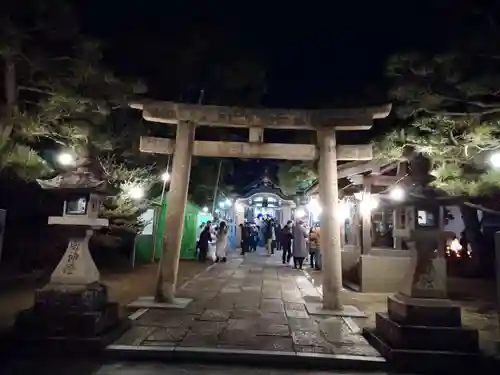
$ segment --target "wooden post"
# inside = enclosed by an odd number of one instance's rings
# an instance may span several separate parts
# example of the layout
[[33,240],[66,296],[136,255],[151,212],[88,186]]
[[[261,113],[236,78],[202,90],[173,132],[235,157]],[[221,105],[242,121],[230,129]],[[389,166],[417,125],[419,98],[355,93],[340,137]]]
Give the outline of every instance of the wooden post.
[[218,188],[220,177],[222,166],[223,161],[222,158],[219,162],[217,175],[216,180],[216,182],[214,186],[213,198],[212,207],[212,212],[211,210],[212,217],[215,217],[215,213],[217,200]]
[[350,233],[349,244],[358,247],[356,248],[361,248],[361,231],[360,208],[360,201],[356,201],[355,204],[354,208],[354,212],[352,220],[351,231]]
[[[367,208],[361,211],[362,231],[362,244],[361,248],[362,250],[362,254],[369,254],[371,250],[372,244],[372,216],[371,211]],[[371,183],[369,179],[363,178],[363,200],[365,200],[365,205],[369,206],[368,200],[371,199]]]
[[344,246],[346,243],[345,239],[346,235],[346,220],[341,220],[340,223],[340,230],[341,244],[341,248],[344,248]]
[[158,283],[163,285],[157,285],[157,292],[155,298],[158,302],[175,303],[175,293],[180,255],[180,249],[183,231],[185,211],[186,206],[191,165],[191,159],[193,148],[195,129],[195,124],[191,122],[180,122],[177,126],[176,139],[176,146],[173,158],[172,178],[167,196],[167,208],[163,241],[162,246],[162,255],[159,267]]
[[[399,207],[394,209],[393,214],[393,228],[399,228],[405,224],[402,222],[404,207]],[[408,162],[399,162],[397,169],[397,175],[398,179],[404,178],[408,172]],[[403,241],[401,237],[393,237],[394,249],[398,249],[401,250],[403,246]]]
[[339,207],[338,196],[336,143],[335,129],[331,128],[323,128],[318,130],[317,135],[320,155],[319,164],[319,186],[320,200],[323,210],[321,218],[321,227],[320,246],[322,255],[323,281],[323,308],[329,310],[341,310],[340,294],[342,287],[341,250],[340,225],[338,214]]
[[[339,221],[340,233],[340,237],[341,249],[343,249],[345,244],[346,244],[346,223],[347,221],[351,222],[351,219],[350,214],[347,218],[343,218]],[[344,195],[343,191],[339,191],[339,201],[343,201],[344,199]]]

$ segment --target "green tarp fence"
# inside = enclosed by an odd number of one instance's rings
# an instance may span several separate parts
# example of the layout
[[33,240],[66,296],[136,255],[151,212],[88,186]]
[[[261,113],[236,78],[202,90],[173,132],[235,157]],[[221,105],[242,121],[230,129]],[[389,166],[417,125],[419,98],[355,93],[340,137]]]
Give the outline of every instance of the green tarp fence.
[[[162,240],[165,224],[165,220],[167,207],[165,198],[162,205],[160,205],[160,199],[155,199],[152,204],[155,210],[153,232],[153,234],[142,234],[137,236],[135,248],[135,257],[136,263],[148,263],[152,261],[153,249],[155,250],[154,259],[158,260],[161,254]],[[181,251],[180,255],[181,259],[196,259],[196,244],[198,233],[198,228],[202,222],[206,222],[210,217],[200,212],[200,207],[188,201],[186,207],[185,211],[183,235],[181,245]]]

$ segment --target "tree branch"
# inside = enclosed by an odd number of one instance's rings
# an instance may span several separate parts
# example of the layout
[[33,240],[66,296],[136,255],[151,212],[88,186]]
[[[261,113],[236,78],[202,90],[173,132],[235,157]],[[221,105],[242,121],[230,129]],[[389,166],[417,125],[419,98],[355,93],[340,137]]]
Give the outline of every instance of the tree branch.
[[420,111],[423,111],[433,115],[440,116],[460,117],[473,116],[483,116],[491,114],[500,113],[500,107],[492,109],[483,111],[473,112],[474,111],[461,112],[455,112],[449,111],[443,110],[445,111],[432,110],[425,108],[421,108]]
[[500,110],[500,103],[491,103],[491,104],[479,101],[472,101],[464,99],[456,98],[442,95],[438,93],[437,95],[445,100],[451,101],[454,102],[468,104],[487,109],[495,109]]
[[34,92],[47,95],[55,95],[55,93],[53,92],[48,91],[44,90],[34,87],[29,87],[20,85],[18,88],[19,91],[27,91]]
[[481,205],[470,203],[472,202],[464,202],[463,204],[466,206],[485,212],[497,215],[500,215],[500,211],[498,211],[491,209],[485,207]]

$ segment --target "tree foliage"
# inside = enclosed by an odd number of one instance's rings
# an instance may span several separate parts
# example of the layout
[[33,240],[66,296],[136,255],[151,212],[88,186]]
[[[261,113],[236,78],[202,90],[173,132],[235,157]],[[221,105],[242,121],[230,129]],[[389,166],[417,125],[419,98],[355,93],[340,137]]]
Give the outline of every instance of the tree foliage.
[[[140,155],[137,145],[138,140],[152,124],[142,123],[137,112],[125,109],[131,97],[144,93],[145,85],[139,81],[127,81],[116,76],[103,62],[103,50],[97,42],[83,35],[79,27],[78,12],[69,3],[57,2],[58,7],[46,6],[44,2],[25,1],[6,11],[0,27],[0,58],[3,63],[5,80],[4,85],[5,100],[0,117],[0,168],[8,168],[27,180],[48,177],[61,171],[55,157],[60,150],[72,150],[77,156],[89,153],[111,183],[121,188],[121,193],[105,202],[104,216],[110,219],[111,232],[124,230],[137,231],[144,226],[137,218],[147,207],[147,201],[139,202],[132,201],[125,192],[133,185],[141,185],[154,196],[159,196],[163,185],[159,177],[172,161],[164,156]],[[165,49],[163,56],[166,60],[154,59],[162,71],[153,78],[162,81],[165,92],[153,92],[151,97],[223,105],[258,106],[265,91],[266,68],[262,60],[249,55],[235,43],[226,43],[221,36],[202,36],[191,30],[179,36],[176,44],[156,41],[155,49]],[[209,204],[212,199],[219,160],[194,158],[191,176],[190,199],[201,205]],[[224,176],[232,173],[232,164],[226,161],[218,190],[227,193],[233,190],[226,183]],[[230,130],[216,133],[222,138],[235,139]],[[31,16],[26,18],[26,8]]]
[[295,164],[291,162],[280,162],[277,175],[280,187],[284,193],[290,196],[295,196],[295,195],[311,186],[317,177],[313,163],[305,163]]
[[63,22],[76,19],[71,8],[63,6],[56,12],[42,5],[31,9],[34,13],[29,22],[22,18],[9,17],[2,20],[0,32],[0,57],[3,61],[5,102],[0,120],[0,168],[8,168],[15,171],[17,175],[28,180],[54,175],[61,170],[54,157],[60,150],[71,150],[77,155],[90,158],[111,184],[121,188],[121,192],[118,196],[110,198],[105,204],[104,216],[110,219],[109,235],[118,229],[136,232],[144,225],[137,218],[148,206],[133,201],[125,194],[130,184],[139,184],[147,189],[157,175],[153,167],[143,168],[138,158],[131,158],[135,152],[129,152],[135,142],[130,136],[139,125],[138,120],[130,117],[125,121],[120,121],[128,101],[137,85],[119,79],[102,64],[102,56],[99,44],[79,34],[76,22]]
[[387,71],[394,84],[391,93],[401,128],[386,135],[376,142],[377,156],[392,160],[401,158],[405,147],[410,146],[430,156],[434,165],[435,185],[453,195],[464,195],[474,197],[487,195],[496,191],[500,185],[500,172],[493,170],[488,161],[492,153],[500,150],[500,73],[498,66],[500,51],[496,36],[489,30],[490,34],[475,35],[473,39],[467,39],[439,53],[410,53],[393,56],[389,61]]

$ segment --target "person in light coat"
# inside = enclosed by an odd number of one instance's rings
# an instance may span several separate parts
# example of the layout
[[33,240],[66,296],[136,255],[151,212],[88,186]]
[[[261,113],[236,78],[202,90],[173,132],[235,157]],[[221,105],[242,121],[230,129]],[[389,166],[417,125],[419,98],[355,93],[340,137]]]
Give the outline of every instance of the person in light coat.
[[273,241],[276,241],[276,237],[274,225],[274,220],[271,219],[267,221],[265,231],[265,239],[266,247],[268,254],[269,255],[273,255],[274,253]]
[[322,269],[321,268],[321,262],[320,239],[320,228],[321,227],[317,226],[310,229],[309,238],[309,246],[310,264],[311,268],[318,270]]
[[309,236],[308,231],[304,224],[302,220],[298,219],[295,224],[293,228],[293,239],[292,254],[294,262],[294,268],[302,269],[304,260],[308,254],[308,250],[307,241]]
[[227,261],[227,257],[228,235],[228,229],[226,223],[223,221],[221,221],[218,228],[216,235],[216,262],[220,261],[225,262]]

